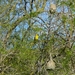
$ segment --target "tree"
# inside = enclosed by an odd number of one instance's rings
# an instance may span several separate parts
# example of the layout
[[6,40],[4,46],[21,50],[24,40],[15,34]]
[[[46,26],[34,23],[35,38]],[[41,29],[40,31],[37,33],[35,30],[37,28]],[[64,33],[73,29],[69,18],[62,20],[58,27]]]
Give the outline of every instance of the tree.
[[[2,1],[2,0],[0,2],[0,10],[3,10],[1,11],[0,12],[0,40],[0,56],[0,73],[4,75],[7,74],[7,75],[11,74],[16,75],[14,74],[34,75],[47,75],[51,74],[53,75],[57,75],[61,74],[61,75],[65,74],[68,75],[75,74],[75,60],[74,62],[75,56],[74,48],[75,50],[75,20],[74,16],[75,10],[75,2],[73,3],[69,0],[68,1],[60,0],[61,1],[57,0],[55,1],[53,0],[52,2],[48,0],[20,0],[16,1],[10,0],[5,1],[7,0]],[[49,69],[48,71],[47,68],[47,64],[50,58],[49,56],[51,52],[51,55],[52,59],[55,63],[55,67],[56,66],[54,70]],[[51,11],[50,7],[52,3],[55,5],[56,5],[56,9],[53,14],[49,11]],[[34,38],[37,33],[39,35],[38,40],[35,44],[34,42]]]

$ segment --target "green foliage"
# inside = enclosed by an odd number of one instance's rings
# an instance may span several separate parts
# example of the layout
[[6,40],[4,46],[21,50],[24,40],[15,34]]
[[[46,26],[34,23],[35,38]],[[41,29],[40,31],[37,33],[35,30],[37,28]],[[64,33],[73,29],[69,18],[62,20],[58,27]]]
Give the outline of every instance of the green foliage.
[[74,26],[75,24],[75,17],[73,23],[74,21]]
[[65,23],[66,23],[67,19],[66,15],[63,15],[62,18],[62,22]]
[[[11,0],[9,1],[4,0],[0,0],[0,5],[1,3],[0,10],[2,10],[0,13],[0,75],[38,75],[44,75],[48,72],[51,75],[72,75],[72,73],[75,73],[71,70],[75,70],[75,42],[75,35],[74,37],[75,32],[72,30],[75,30],[75,20],[74,16],[75,10],[75,2],[73,2],[69,0],[65,1],[57,0],[55,3],[57,2],[56,6],[60,11],[60,13],[58,13],[58,9],[55,14],[50,14],[48,6],[49,4],[46,6],[47,3],[51,3],[52,2],[41,0],[34,0],[34,1],[32,4],[31,1],[30,1],[26,3],[30,6],[26,5],[26,9],[23,7],[25,7],[22,1],[22,0],[15,1]],[[52,57],[55,62],[56,66],[55,70],[46,70],[46,64],[50,57],[49,54],[52,53]],[[37,42],[35,44],[34,42],[34,38],[35,34],[39,34],[39,38]],[[42,70],[38,71],[40,67],[41,67]],[[70,12],[67,11],[71,10],[70,11]],[[43,12],[44,14],[44,15],[42,14]],[[39,15],[40,17],[40,18],[38,17]],[[32,10],[31,8],[32,6]],[[73,42],[73,46],[72,44]],[[40,66],[41,64],[42,66]],[[31,10],[33,11],[30,11]],[[41,63],[38,63],[39,62]]]

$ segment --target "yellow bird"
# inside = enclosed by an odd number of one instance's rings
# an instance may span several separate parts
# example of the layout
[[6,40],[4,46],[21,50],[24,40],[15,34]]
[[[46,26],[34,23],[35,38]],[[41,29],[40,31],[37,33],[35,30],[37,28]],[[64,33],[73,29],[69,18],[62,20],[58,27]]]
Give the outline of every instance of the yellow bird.
[[37,33],[34,38],[36,40],[38,40],[38,36],[39,37]]
[[37,33],[34,38],[34,42],[35,44],[38,40],[39,36]]

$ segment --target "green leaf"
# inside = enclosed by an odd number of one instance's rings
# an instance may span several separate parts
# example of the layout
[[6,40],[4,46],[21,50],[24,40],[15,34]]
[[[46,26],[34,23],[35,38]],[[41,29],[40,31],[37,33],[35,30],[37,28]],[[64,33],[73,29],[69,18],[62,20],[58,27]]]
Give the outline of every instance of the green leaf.
[[62,18],[62,22],[65,23],[67,19],[66,15],[63,15]]
[[75,24],[75,17],[74,19],[74,26]]

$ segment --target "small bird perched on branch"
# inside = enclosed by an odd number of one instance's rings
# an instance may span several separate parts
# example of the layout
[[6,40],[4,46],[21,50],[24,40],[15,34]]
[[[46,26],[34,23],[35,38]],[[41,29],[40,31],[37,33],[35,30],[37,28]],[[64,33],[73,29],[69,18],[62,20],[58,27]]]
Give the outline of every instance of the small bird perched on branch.
[[35,44],[38,40],[39,36],[37,33],[34,38],[34,42]]
[[38,40],[38,36],[39,37],[37,33],[34,38],[36,40]]
[[55,63],[52,58],[51,53],[50,55],[50,59],[47,63],[47,69],[51,69],[54,70],[55,68]]

